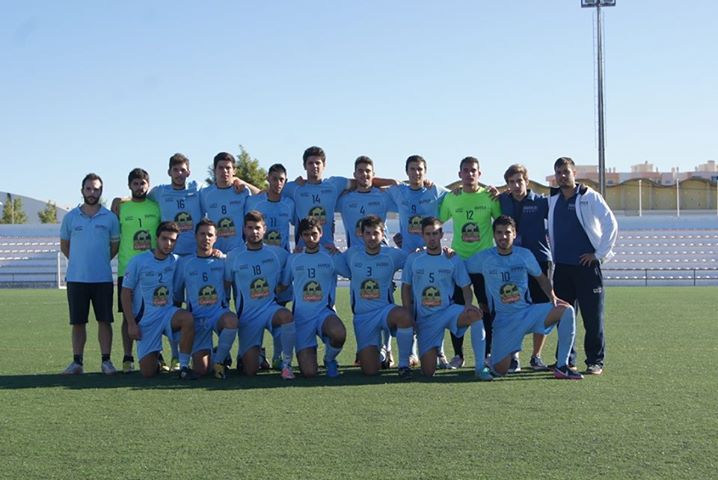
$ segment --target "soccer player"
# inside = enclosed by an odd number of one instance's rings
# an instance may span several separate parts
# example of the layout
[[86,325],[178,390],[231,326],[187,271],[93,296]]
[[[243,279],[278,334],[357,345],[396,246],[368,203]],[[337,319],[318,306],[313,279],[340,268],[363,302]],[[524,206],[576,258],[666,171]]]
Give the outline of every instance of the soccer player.
[[389,330],[394,332],[399,346],[399,377],[405,379],[410,379],[412,375],[409,362],[413,338],[413,322],[409,310],[394,304],[392,280],[395,272],[403,267],[407,255],[399,249],[382,245],[384,238],[384,225],[382,220],[374,215],[370,215],[359,221],[363,239],[363,246],[356,246],[349,249],[341,255],[338,264],[340,274],[350,279],[351,304],[354,315],[353,321],[361,370],[366,375],[376,375],[381,367],[380,351],[382,331]]
[[112,345],[113,299],[113,288],[110,261],[118,252],[120,236],[119,223],[115,215],[100,204],[103,186],[100,176],[89,172],[82,181],[81,188],[84,203],[70,211],[63,219],[60,231],[60,246],[69,263],[66,274],[68,303],[70,317],[73,360],[62,374],[83,374],[83,354],[87,335],[86,330],[91,302],[98,324],[98,337],[101,354],[101,369],[104,374],[111,375],[117,372],[110,359]]
[[384,190],[371,186],[375,175],[373,162],[368,156],[359,156],[354,162],[354,176],[356,188],[341,195],[338,200],[337,209],[341,214],[346,233],[348,248],[355,246],[363,247],[363,236],[359,225],[362,218],[371,215],[375,215],[385,222],[389,211],[396,212],[397,208],[391,196]]
[[[502,215],[493,222],[493,236],[497,247],[481,251],[466,261],[468,271],[483,275],[491,308],[495,311],[492,355],[491,362],[493,371],[501,376],[508,372],[513,354],[520,351],[523,337],[529,333],[548,334],[554,325],[558,323],[558,359],[554,374],[555,378],[579,380],[584,377],[568,367],[569,354],[575,335],[575,313],[573,308],[554,294],[550,280],[542,271],[536,259],[530,250],[514,245],[516,235],[516,224],[511,217]],[[530,303],[528,281],[529,275],[534,277],[550,301],[546,303]]]
[[[149,174],[141,168],[135,168],[128,174],[128,183],[131,193],[131,198],[128,202],[118,198],[113,199],[112,211],[116,213],[119,219],[121,234],[118,261],[118,279],[117,283],[118,295],[118,311],[123,312],[123,305],[121,301],[121,295],[125,271],[131,259],[135,256],[156,247],[155,233],[161,218],[159,207],[155,202],[147,198],[150,184]],[[124,353],[122,373],[131,373],[134,369],[133,342],[128,332],[128,322],[124,314],[121,329]]]
[[228,152],[220,152],[213,158],[213,165],[215,180],[214,184],[200,190],[200,201],[202,212],[217,225],[217,239],[215,247],[225,253],[244,243],[242,237],[244,209],[246,200],[251,194],[247,187],[238,193],[233,186],[235,167],[235,157]]
[[[468,275],[463,261],[457,256],[448,257],[443,254],[441,244],[443,233],[440,220],[435,217],[425,217],[422,221],[422,233],[426,246],[426,250],[408,255],[402,274],[402,304],[411,311],[416,321],[417,335],[422,373],[427,376],[434,376],[437,364],[437,353],[447,329],[457,337],[462,338],[470,325],[472,330],[471,341],[476,361],[475,368],[475,376],[482,381],[489,381],[493,378],[488,368],[483,366],[485,354],[485,336],[481,309],[472,304],[471,280]],[[463,290],[464,305],[455,304],[452,297],[456,284]]]
[[278,246],[290,252],[290,223],[293,224],[295,207],[292,199],[281,195],[287,180],[286,168],[281,164],[270,165],[267,176],[268,187],[267,191],[247,198],[245,206],[245,213],[251,210],[257,210],[264,216],[267,227],[264,240],[265,245]]
[[281,379],[290,380],[295,379],[291,364],[296,338],[295,324],[291,312],[277,303],[275,299],[275,294],[286,260],[287,252],[279,247],[265,246],[263,242],[266,226],[262,214],[257,211],[250,211],[243,217],[244,233],[246,240],[246,249],[238,248],[228,254],[225,269],[225,288],[229,288],[230,281],[235,293],[235,305],[239,322],[239,355],[242,359],[243,372],[247,375],[255,375],[259,368],[259,351],[265,329],[271,333],[278,329],[282,346],[282,360]]
[[[461,258],[465,260],[475,253],[493,246],[493,240],[491,232],[492,219],[496,218],[501,215],[500,205],[491,195],[489,191],[479,186],[479,180],[481,173],[478,159],[474,157],[466,157],[460,161],[459,176],[461,180],[461,191],[457,194],[445,195],[440,205],[439,217],[442,223],[452,219],[453,227],[452,247]],[[471,280],[476,298],[484,313],[483,319],[488,343],[487,353],[490,353],[491,327],[491,318],[486,307],[487,301],[481,276],[475,275]],[[456,336],[452,333],[452,344],[455,351],[455,355],[450,362],[453,367],[457,368],[464,365],[463,352],[463,339]],[[464,300],[461,289],[457,287],[454,293],[454,301],[460,305]]]
[[196,253],[195,226],[202,217],[202,213],[197,185],[194,181],[188,183],[188,178],[191,174],[189,158],[180,153],[176,153],[170,157],[168,172],[172,182],[168,185],[161,185],[153,187],[147,196],[159,205],[162,221],[174,221],[180,227],[180,233],[174,250],[174,254],[182,256]]
[[[548,213],[548,200],[546,196],[535,193],[528,188],[528,173],[525,166],[518,164],[510,165],[504,174],[508,190],[500,194],[498,198],[501,208],[502,214],[510,216],[516,223],[516,237],[513,245],[521,246],[530,250],[538,262],[541,270],[548,278],[552,278],[552,258],[546,231],[546,221]],[[533,340],[533,350],[530,362],[531,368],[535,371],[544,371],[549,370],[541,358],[541,352],[546,337],[540,333],[534,333]],[[537,281],[533,276],[528,276],[528,282],[530,295],[533,303],[546,303],[550,301]],[[509,373],[520,371],[520,363],[517,353],[512,359]]]
[[325,345],[324,364],[328,377],[335,378],[340,375],[336,358],[343,346],[346,339],[346,329],[334,308],[336,292],[337,273],[333,256],[326,251],[320,249],[319,241],[322,236],[322,228],[318,220],[312,218],[299,221],[298,229],[305,246],[304,251],[295,253],[289,256],[282,277],[280,290],[294,283],[293,314],[296,327],[296,348],[298,364],[304,377],[313,377],[317,375],[317,336],[321,337]]
[[179,307],[184,300],[193,315],[195,332],[192,350],[192,360],[193,370],[201,375],[205,375],[209,370],[213,341],[213,331],[218,334],[218,345],[213,361],[214,378],[226,379],[224,361],[237,335],[238,321],[236,315],[229,310],[229,296],[224,287],[225,259],[213,255],[214,245],[216,241],[216,226],[210,219],[202,218],[197,225],[195,234],[197,248],[195,254],[179,258],[174,280],[174,295],[175,305]]
[[172,252],[180,231],[175,222],[162,222],[156,229],[157,247],[134,257],[127,266],[121,294],[121,300],[128,325],[129,337],[137,341],[137,349],[141,374],[146,378],[155,376],[160,371],[159,354],[162,349],[162,334],[172,338],[175,332],[179,332],[179,359],[180,365],[179,378],[185,380],[197,379],[196,373],[189,369],[189,364],[194,337],[194,324],[192,314],[173,305],[173,282],[176,266],[177,258]]
[[[584,347],[586,355],[586,373],[596,375],[603,374],[605,351],[604,324],[604,294],[601,265],[614,256],[613,248],[618,235],[618,226],[614,215],[601,195],[592,189],[575,181],[575,163],[570,157],[561,157],[553,163],[558,188],[552,188],[549,199],[548,232],[555,263],[554,287],[558,296],[571,304],[577,303],[581,313],[585,330]],[[575,365],[576,352],[572,350],[569,364]]]

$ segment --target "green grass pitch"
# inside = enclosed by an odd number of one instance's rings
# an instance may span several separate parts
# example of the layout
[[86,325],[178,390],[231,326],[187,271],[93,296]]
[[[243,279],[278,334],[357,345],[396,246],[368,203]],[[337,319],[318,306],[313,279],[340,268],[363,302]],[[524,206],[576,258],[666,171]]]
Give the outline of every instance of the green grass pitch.
[[[56,374],[72,360],[64,290],[0,290],[0,478],[228,478],[441,478],[572,479],[611,478],[715,478],[718,461],[718,378],[712,360],[718,357],[717,287],[676,288],[611,288],[607,289],[607,363],[604,375],[576,382],[552,380],[550,374],[521,373],[489,384],[473,381],[472,357],[466,369],[438,374],[434,379],[401,383],[394,372],[364,379],[351,364],[355,353],[352,333],[341,356],[342,378],[330,381],[324,377],[284,384],[275,372],[250,379],[234,375],[224,382],[208,378],[185,385],[169,375],[146,381],[137,375],[100,376],[95,320],[90,321],[85,358],[86,375],[68,378]],[[340,290],[338,311],[351,331],[346,289]],[[122,348],[116,323],[113,360],[120,365]],[[556,335],[551,335],[543,357],[551,361]],[[528,337],[521,361],[528,363]],[[584,331],[579,325],[579,343]]]

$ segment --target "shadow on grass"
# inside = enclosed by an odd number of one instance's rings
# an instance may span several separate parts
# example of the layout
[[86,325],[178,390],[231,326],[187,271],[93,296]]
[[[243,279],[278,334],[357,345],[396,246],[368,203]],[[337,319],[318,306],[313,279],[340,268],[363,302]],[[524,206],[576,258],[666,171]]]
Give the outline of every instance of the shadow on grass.
[[[59,387],[69,389],[108,389],[129,388],[141,390],[167,390],[199,388],[209,390],[234,390],[288,388],[345,387],[390,384],[407,384],[482,383],[475,378],[473,370],[467,369],[439,372],[432,378],[423,377],[419,371],[415,370],[412,380],[399,379],[395,369],[383,372],[376,376],[363,376],[358,368],[349,367],[341,370],[341,377],[332,379],[327,378],[322,370],[316,378],[304,378],[298,374],[295,381],[286,381],[281,379],[278,372],[262,372],[254,377],[247,377],[232,370],[226,380],[221,381],[208,376],[192,381],[180,381],[175,374],[162,374],[150,379],[144,379],[137,373],[106,376],[99,373],[88,373],[76,376],[65,376],[58,374],[14,375],[0,375],[0,390],[9,390]],[[492,384],[520,381],[554,380],[550,372],[539,372],[515,373],[496,380]]]

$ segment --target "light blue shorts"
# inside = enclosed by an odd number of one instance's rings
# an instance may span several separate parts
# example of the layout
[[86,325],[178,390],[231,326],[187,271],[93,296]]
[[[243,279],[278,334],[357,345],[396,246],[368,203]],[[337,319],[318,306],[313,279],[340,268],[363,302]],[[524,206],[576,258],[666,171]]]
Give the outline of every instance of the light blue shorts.
[[231,311],[228,309],[218,309],[218,311],[210,315],[194,316],[194,327],[195,335],[192,350],[192,354],[194,354],[204,350],[211,351],[213,347],[213,332],[219,333],[217,326],[222,316]]
[[138,324],[141,335],[141,339],[137,341],[137,354],[140,361],[145,357],[150,354],[162,351],[162,336],[163,334],[169,338],[173,338],[171,323],[173,317],[180,309],[170,305],[142,316]]
[[326,339],[322,332],[324,323],[329,316],[337,316],[336,310],[326,307],[312,318],[305,318],[301,315],[295,312],[294,317],[296,332],[296,342],[295,351],[299,352],[305,349],[317,347],[317,336],[321,338],[324,343]]
[[353,324],[354,328],[358,352],[368,347],[375,347],[380,348],[382,344],[382,340],[381,335],[382,331],[390,331],[388,324],[388,317],[391,311],[398,305],[390,304],[381,308],[354,316]]
[[249,349],[261,346],[265,329],[273,334],[272,319],[278,310],[283,308],[275,302],[270,302],[264,309],[249,317],[246,315],[242,315],[239,320],[239,326],[238,330],[239,338],[239,355],[243,356]]
[[513,353],[521,351],[524,336],[530,333],[549,334],[554,327],[544,327],[545,318],[554,307],[553,303],[542,303],[540,304],[532,304],[522,311],[511,315],[497,315],[494,320],[493,325],[491,364],[495,365]]
[[417,317],[417,340],[420,358],[429,350],[433,348],[440,348],[445,335],[445,329],[449,330],[457,337],[463,337],[466,332],[468,327],[458,327],[458,319],[465,309],[463,305],[452,304],[442,311],[432,315],[424,317]]

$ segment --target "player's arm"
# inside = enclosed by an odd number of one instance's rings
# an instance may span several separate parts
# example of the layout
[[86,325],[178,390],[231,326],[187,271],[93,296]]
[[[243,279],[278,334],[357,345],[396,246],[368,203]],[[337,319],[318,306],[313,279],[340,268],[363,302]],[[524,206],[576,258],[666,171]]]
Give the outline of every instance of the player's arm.
[[133,290],[129,288],[123,287],[120,294],[120,298],[123,309],[125,319],[127,320],[128,328],[128,334],[131,339],[136,340],[141,339],[141,334],[132,310]]
[[65,240],[61,239],[60,242],[60,249],[64,256],[69,259],[70,253],[70,241],[69,239]]
[[110,259],[114,258],[118,253],[119,251],[120,242],[119,239],[110,242]]
[[480,306],[473,305],[473,295],[471,282],[465,286],[461,287],[462,292],[465,303],[464,307],[464,311],[478,311],[479,315],[482,315],[483,313]]
[[130,200],[126,198],[115,197],[112,201],[110,209],[115,215],[119,217],[119,209],[121,204],[125,201]]
[[234,177],[232,181],[233,186],[236,192],[239,193],[243,191],[246,187],[252,194],[252,195],[256,195],[261,192],[261,189],[248,182],[243,180],[238,177]]
[[555,306],[569,306],[569,304],[555,295],[551,281],[545,274],[541,273],[540,275],[534,277],[544,293]]

